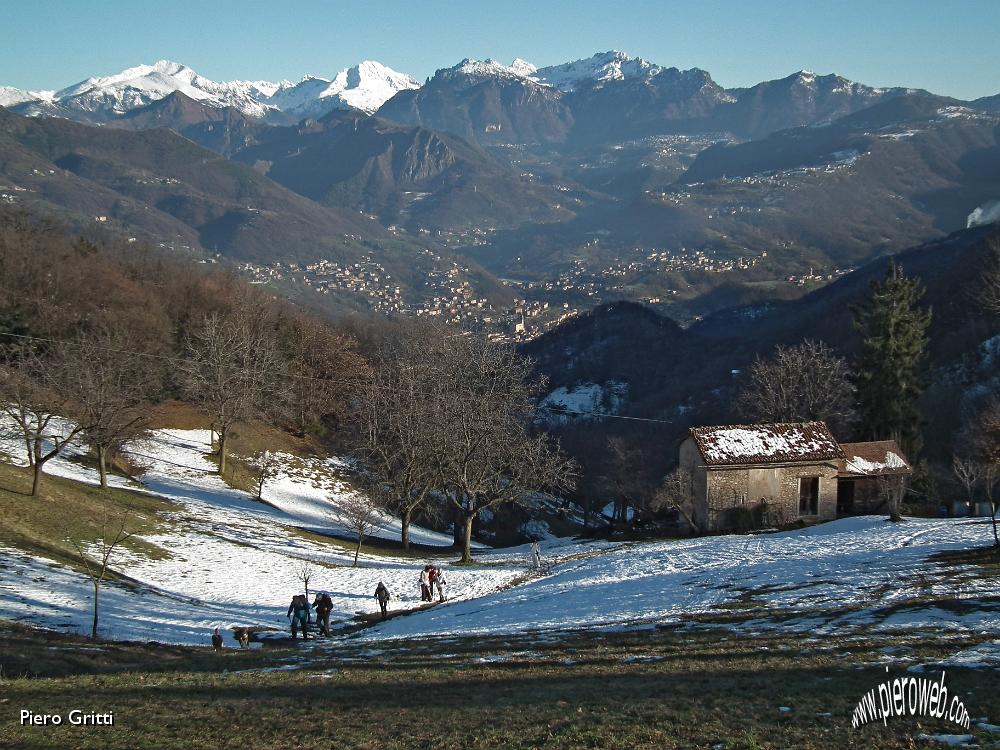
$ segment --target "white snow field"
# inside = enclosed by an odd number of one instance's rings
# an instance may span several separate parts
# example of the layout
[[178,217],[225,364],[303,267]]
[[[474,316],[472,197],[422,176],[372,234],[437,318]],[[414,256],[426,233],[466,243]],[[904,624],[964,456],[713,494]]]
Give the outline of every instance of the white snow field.
[[[666,542],[623,544],[591,556],[551,566],[545,575],[511,589],[386,622],[365,633],[362,638],[381,639],[426,635],[516,634],[524,632],[603,628],[638,628],[680,621],[685,617],[750,599],[761,615],[739,626],[754,629],[779,627],[816,634],[926,628],[960,633],[970,631],[1000,633],[1000,609],[994,582],[977,578],[974,572],[956,576],[927,559],[936,551],[983,546],[989,542],[988,526],[982,519],[910,520],[897,524],[872,516],[845,519],[791,532],[745,536],[724,536]],[[923,593],[960,600],[994,597],[962,614],[919,603],[916,597]],[[766,615],[768,609],[783,616],[771,620]]]
[[[356,613],[378,611],[372,592],[381,579],[393,593],[392,609],[420,605],[418,578],[422,560],[362,553],[357,569],[352,567],[353,549],[320,543],[295,532],[295,528],[352,535],[336,517],[337,501],[352,491],[332,473],[343,464],[278,455],[281,470],[264,488],[265,504],[223,483],[204,454],[209,450],[209,431],[158,430],[146,441],[132,446],[134,459],[148,467],[139,486],[115,476],[111,483],[157,494],[176,503],[180,509],[167,514],[170,532],[139,536],[168,553],[158,560],[122,549],[112,567],[139,584],[132,589],[109,582],[102,591],[101,635],[111,638],[206,644],[212,628],[255,625],[287,630],[286,608],[292,595],[302,589],[296,573],[305,560],[315,568],[310,591],[328,591],[334,602],[333,621],[350,620]],[[0,617],[71,631],[88,632],[92,595],[89,579],[78,572],[0,545]],[[446,561],[455,557],[449,536],[413,526],[411,541],[443,547],[433,561],[446,569],[449,598],[459,599],[494,591],[524,572],[527,555],[511,564],[452,568]],[[44,472],[97,485],[97,472],[72,461],[73,451],[65,458],[52,459]],[[19,463],[24,450],[6,430],[0,452]],[[399,521],[386,516],[373,535],[398,539]]]
[[[576,542],[551,537],[542,542],[544,570],[531,572],[528,546],[504,550],[477,549],[482,566],[452,566],[447,536],[414,527],[413,541],[443,547],[435,561],[447,569],[449,603],[388,621],[354,636],[363,641],[437,635],[507,634],[605,628],[643,628],[736,608],[747,615],[735,627],[755,630],[776,627],[815,634],[848,634],[923,629],[959,635],[970,632],[1000,636],[1000,607],[993,582],[978,576],[975,568],[945,568],[928,559],[936,551],[984,546],[991,539],[985,519],[910,520],[894,525],[879,517],[858,517],[791,532],[641,543]],[[316,569],[309,589],[329,591],[334,601],[333,621],[347,621],[359,612],[376,612],[373,590],[382,579],[394,594],[393,609],[419,606],[417,578],[423,560],[363,553],[358,568],[352,568],[350,547],[320,543],[297,529],[349,534],[336,517],[337,502],[352,491],[341,479],[343,462],[279,456],[281,469],[263,490],[267,505],[222,483],[207,459],[208,431],[158,430],[147,441],[130,447],[134,458],[148,467],[136,489],[169,498],[178,508],[166,514],[165,531],[140,537],[166,552],[157,559],[125,550],[113,566],[137,585],[106,584],[102,596],[101,635],[119,639],[206,644],[211,628],[255,625],[285,630],[287,601],[302,588],[295,574],[304,560]],[[0,617],[81,633],[89,628],[91,597],[89,580],[76,571],[0,544]],[[96,473],[69,457],[50,461],[45,472],[96,484]],[[0,447],[7,460],[17,460],[24,450],[8,432]],[[386,517],[376,535],[395,539],[399,522]],[[976,661],[993,658],[976,652]]]

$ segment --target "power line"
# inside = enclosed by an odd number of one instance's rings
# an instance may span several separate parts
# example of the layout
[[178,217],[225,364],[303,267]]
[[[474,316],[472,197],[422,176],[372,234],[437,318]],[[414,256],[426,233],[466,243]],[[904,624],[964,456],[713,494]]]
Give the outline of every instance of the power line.
[[[132,349],[122,349],[94,344],[85,344],[57,339],[4,332],[0,332],[0,336],[82,348],[86,347],[114,353],[151,358],[170,362],[188,364],[198,364],[196,361],[188,358],[150,353]],[[602,419],[614,419],[648,423],[673,424],[673,420],[645,417],[630,416],[586,410],[577,410],[562,406],[547,406],[539,403],[535,408],[555,415],[570,416],[587,416]],[[354,380],[320,377],[288,372],[281,376],[288,378],[342,385],[357,385],[358,381]],[[433,395],[420,391],[413,391],[416,395],[428,396]]]

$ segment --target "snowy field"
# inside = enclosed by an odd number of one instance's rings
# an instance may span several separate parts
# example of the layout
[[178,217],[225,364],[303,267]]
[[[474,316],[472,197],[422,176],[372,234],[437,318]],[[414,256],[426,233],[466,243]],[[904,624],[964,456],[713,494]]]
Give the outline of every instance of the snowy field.
[[[390,621],[355,636],[364,641],[435,635],[550,633],[576,629],[643,628],[705,614],[739,611],[749,614],[735,627],[759,630],[776,627],[815,635],[930,630],[960,635],[972,632],[1000,636],[1000,607],[992,581],[976,576],[976,568],[945,568],[928,560],[934,552],[986,545],[990,532],[982,519],[912,520],[892,525],[879,516],[845,519],[794,532],[643,543],[580,543],[552,538],[543,542],[544,571],[530,572],[528,548],[477,551],[477,558],[487,564],[469,567],[450,566],[449,537],[414,527],[413,541],[443,546],[435,562],[447,570],[450,603]],[[137,585],[107,584],[102,595],[102,634],[112,638],[205,644],[212,628],[253,625],[285,630],[287,601],[301,588],[295,573],[304,560],[316,569],[309,589],[331,593],[334,621],[349,621],[356,613],[377,611],[372,594],[380,579],[394,592],[393,609],[419,606],[419,559],[363,554],[358,568],[352,568],[350,548],[317,542],[297,529],[350,535],[336,517],[337,502],[353,491],[342,481],[342,463],[281,456],[281,471],[264,487],[265,504],[222,483],[207,459],[208,431],[161,430],[132,448],[135,459],[148,467],[138,488],[170,499],[178,508],[166,514],[164,531],[140,537],[165,552],[156,559],[125,550],[114,567]],[[0,617],[73,632],[87,630],[91,597],[89,580],[75,571],[0,544]],[[69,457],[51,461],[46,472],[95,484],[97,475]],[[397,539],[399,523],[387,517],[377,535]],[[17,459],[19,444],[12,438],[0,443],[0,452]],[[968,658],[1000,661],[996,648]],[[927,599],[949,600],[956,605],[943,608]]]
[[[864,632],[925,628],[960,633],[971,631],[1000,634],[1000,604],[993,580],[977,578],[973,571],[957,576],[926,559],[936,551],[984,546],[990,537],[984,521],[911,519],[891,525],[881,517],[857,517],[790,532],[747,536],[725,536],[667,542],[622,544],[608,551],[550,567],[546,574],[513,589],[385,623],[363,635],[371,640],[419,635],[505,634],[599,628],[633,628],[678,621],[688,616],[739,607],[759,611],[760,617],[740,625],[749,628],[779,627],[817,634]],[[995,598],[962,614],[920,604],[919,597],[926,594],[958,600]],[[769,610],[782,616],[773,620],[766,616]]]
[[[423,561],[362,553],[358,568],[352,568],[353,550],[314,541],[296,532],[298,528],[350,536],[349,530],[337,520],[337,501],[352,491],[337,476],[341,465],[336,461],[305,460],[279,454],[282,470],[264,486],[265,504],[223,483],[204,454],[208,452],[209,431],[159,430],[145,443],[132,446],[137,461],[148,467],[139,487],[118,476],[110,479],[113,485],[148,491],[173,501],[180,509],[165,515],[171,531],[139,537],[168,553],[159,560],[123,550],[113,567],[140,585],[131,589],[108,583],[102,593],[101,633],[112,638],[205,644],[212,627],[257,626],[287,629],[286,609],[292,594],[302,589],[295,573],[305,560],[315,568],[310,591],[328,591],[334,602],[333,621],[350,620],[356,613],[378,611],[372,592],[382,579],[393,593],[392,609],[420,605],[418,578]],[[0,617],[70,631],[89,628],[91,593],[89,579],[72,570],[0,545]],[[447,569],[448,595],[456,599],[479,596],[505,585],[525,571],[527,554],[486,567],[449,567],[451,537],[414,526],[410,533],[413,542],[442,546],[442,554],[428,557]],[[48,462],[45,472],[97,485],[97,472],[74,462],[71,455]],[[398,539],[399,522],[386,516],[376,536]],[[23,450],[13,437],[0,442],[0,451],[16,461]]]

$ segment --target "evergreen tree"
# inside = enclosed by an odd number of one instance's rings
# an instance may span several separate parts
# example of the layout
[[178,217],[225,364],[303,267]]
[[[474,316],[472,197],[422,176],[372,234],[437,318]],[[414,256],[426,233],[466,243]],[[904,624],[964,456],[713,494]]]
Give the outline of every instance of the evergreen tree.
[[894,260],[890,261],[885,280],[872,282],[870,298],[862,305],[853,308],[855,326],[862,338],[862,348],[857,375],[858,402],[861,434],[866,439],[895,439],[913,460],[921,449],[919,400],[924,388],[924,361],[931,311],[918,305],[925,292],[918,279],[905,277],[901,268]]

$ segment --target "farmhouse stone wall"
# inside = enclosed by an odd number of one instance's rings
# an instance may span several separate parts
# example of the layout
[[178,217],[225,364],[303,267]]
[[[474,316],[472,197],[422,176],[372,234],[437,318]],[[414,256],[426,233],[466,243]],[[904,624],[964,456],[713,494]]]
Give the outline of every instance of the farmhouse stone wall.
[[[837,483],[838,467],[834,462],[794,463],[760,466],[705,466],[692,439],[683,442],[680,449],[680,465],[692,473],[696,516],[711,530],[720,530],[733,527],[739,519],[753,516],[755,523],[789,523],[797,520],[816,521],[834,520],[837,515]],[[799,515],[800,481],[804,477],[819,477],[817,515]],[[762,499],[767,510],[762,514]]]

